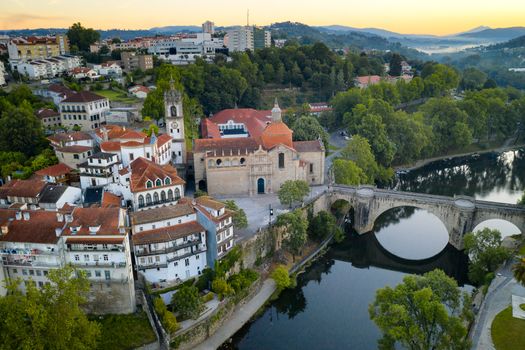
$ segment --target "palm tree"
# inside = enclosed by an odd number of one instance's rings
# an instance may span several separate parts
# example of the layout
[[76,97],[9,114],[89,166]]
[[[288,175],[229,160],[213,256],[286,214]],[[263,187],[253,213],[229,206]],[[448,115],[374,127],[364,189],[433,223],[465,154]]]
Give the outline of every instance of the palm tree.
[[517,281],[524,286],[525,286],[525,258],[522,258],[519,263],[515,264],[512,269],[513,271],[514,276]]

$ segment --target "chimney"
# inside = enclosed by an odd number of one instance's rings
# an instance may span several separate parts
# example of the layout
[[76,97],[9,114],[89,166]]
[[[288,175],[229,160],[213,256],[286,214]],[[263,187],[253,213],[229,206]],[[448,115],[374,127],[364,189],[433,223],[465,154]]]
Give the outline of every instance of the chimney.
[[19,210],[17,213],[16,211],[15,218],[17,220],[21,220],[22,218],[22,214]]
[[29,221],[30,217],[30,214],[27,210],[26,212],[23,212],[23,217],[25,221]]
[[57,221],[59,222],[63,222],[64,220],[64,215],[61,213],[57,213]]
[[71,214],[66,214],[65,217],[66,222],[70,223],[71,222],[73,221],[73,218]]
[[1,228],[1,231],[0,236],[3,235],[7,234],[9,230],[9,228],[7,224],[5,226],[4,224]]
[[55,228],[55,233],[57,237],[61,237],[60,236],[62,232],[62,228],[58,227],[59,228]]

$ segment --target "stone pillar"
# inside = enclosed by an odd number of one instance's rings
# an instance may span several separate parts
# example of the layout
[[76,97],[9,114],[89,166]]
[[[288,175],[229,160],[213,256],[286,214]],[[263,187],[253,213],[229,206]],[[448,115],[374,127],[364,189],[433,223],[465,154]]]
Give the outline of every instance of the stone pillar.
[[454,201],[454,207],[450,209],[455,209],[456,212],[454,216],[455,220],[452,226],[452,230],[450,233],[449,243],[459,250],[464,250],[464,243],[463,239],[465,234],[472,231],[475,212],[476,210],[475,204],[475,200],[469,197],[457,196]]
[[354,228],[359,234],[363,234],[372,230],[374,223],[370,221],[371,215],[372,205],[371,205],[374,199],[374,187],[361,187],[356,190],[357,198],[356,204],[354,208]]

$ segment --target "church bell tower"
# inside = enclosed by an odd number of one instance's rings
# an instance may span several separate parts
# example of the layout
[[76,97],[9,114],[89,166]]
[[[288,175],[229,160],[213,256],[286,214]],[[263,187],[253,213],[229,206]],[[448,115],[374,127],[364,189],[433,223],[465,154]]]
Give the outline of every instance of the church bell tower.
[[183,105],[181,92],[175,89],[173,79],[170,79],[170,89],[164,93],[165,118],[166,130],[172,139],[172,162],[176,165],[181,165],[186,163],[186,158],[185,135],[184,128]]

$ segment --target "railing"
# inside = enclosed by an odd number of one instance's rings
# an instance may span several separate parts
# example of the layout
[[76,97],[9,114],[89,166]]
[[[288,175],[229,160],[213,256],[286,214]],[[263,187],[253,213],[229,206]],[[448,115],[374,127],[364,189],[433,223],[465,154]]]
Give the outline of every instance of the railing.
[[169,199],[156,201],[153,201],[150,203],[139,204],[138,209],[139,207],[139,209],[153,206],[167,203],[171,203],[179,200],[182,197],[174,197],[173,199]]
[[81,248],[70,247],[66,248],[66,251],[71,252],[118,252],[124,252],[124,248],[123,247],[119,248],[93,248],[89,249],[85,247],[86,248]]
[[167,263],[163,263],[157,262],[159,263],[153,263],[137,264],[137,269],[139,270],[144,269],[163,268],[167,268]]
[[199,254],[203,252],[205,252],[205,250],[201,249],[199,250],[197,250],[186,253],[182,255],[178,255],[167,259],[167,261],[168,263],[186,258],[193,255]]
[[2,263],[5,266],[18,266],[39,267],[56,267],[56,268],[60,267],[60,263],[59,262],[55,263],[44,262],[36,261],[17,261],[11,260],[9,261],[3,260]]
[[138,256],[145,256],[152,255],[165,254],[177,251],[194,245],[198,245],[202,243],[201,239],[196,240],[188,241],[186,243],[178,245],[173,246],[173,245],[167,248],[158,249],[156,250],[152,250],[145,248],[141,250],[136,251],[135,254]]
[[82,267],[102,267],[121,268],[126,267],[126,263],[125,262],[121,262],[117,263],[108,261],[98,261],[86,262],[74,261],[70,263],[75,266]]

